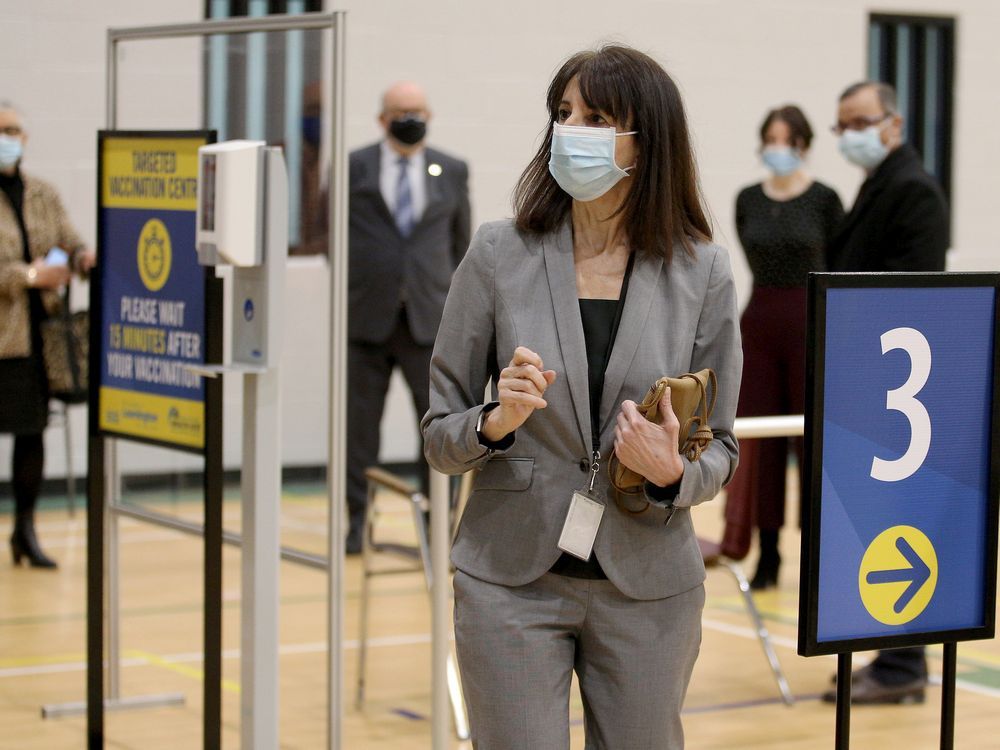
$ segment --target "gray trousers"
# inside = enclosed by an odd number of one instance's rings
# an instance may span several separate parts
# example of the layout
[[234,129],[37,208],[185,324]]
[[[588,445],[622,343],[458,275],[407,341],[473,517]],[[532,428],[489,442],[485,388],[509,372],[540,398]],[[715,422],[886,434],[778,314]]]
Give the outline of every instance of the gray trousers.
[[570,747],[569,702],[572,672],[577,671],[583,701],[587,750],[682,750],[684,743],[680,712],[701,641],[701,618],[705,597],[703,585],[666,599],[647,601],[629,599],[607,580],[578,579],[548,573],[526,586],[510,587],[488,583],[457,570],[454,581],[456,643],[463,688],[469,712],[473,745],[478,750],[566,750]]

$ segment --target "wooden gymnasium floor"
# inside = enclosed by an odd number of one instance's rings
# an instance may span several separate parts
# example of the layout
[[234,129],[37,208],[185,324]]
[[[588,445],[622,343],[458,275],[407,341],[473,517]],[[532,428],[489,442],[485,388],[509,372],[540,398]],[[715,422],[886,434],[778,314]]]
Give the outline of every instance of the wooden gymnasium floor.
[[[731,578],[722,570],[709,571],[702,650],[687,698],[685,724],[689,749],[707,750],[742,748],[809,750],[833,746],[834,710],[816,699],[836,667],[833,658],[804,659],[795,655],[798,533],[784,533],[781,589],[757,596],[798,703],[790,709],[782,705]],[[13,569],[7,559],[0,560],[0,750],[75,750],[84,746],[84,717],[41,720],[40,705],[80,700],[84,697],[85,526],[82,508],[72,518],[56,498],[38,516],[43,546],[61,562],[58,572]],[[107,748],[146,750],[200,748],[201,539],[130,520],[121,521],[123,694],[129,696],[176,691],[186,694],[187,705],[107,714]],[[380,750],[429,748],[429,604],[420,575],[411,574],[375,580],[367,703],[362,713],[349,706],[345,713],[345,748]],[[281,748],[322,748],[325,735],[325,577],[318,572],[283,562],[281,572]],[[960,645],[956,746],[965,750],[1000,747],[1000,647],[994,640]],[[852,747],[861,748],[937,749],[940,688],[932,687],[926,705],[856,709],[853,713]],[[224,747],[239,747],[239,551],[225,548]],[[287,488],[283,504],[282,543],[321,553],[324,549],[325,510],[320,487]],[[354,696],[360,561],[351,557],[346,566],[345,659],[346,695]],[[200,508],[191,495],[161,493],[127,499],[197,521]],[[412,536],[406,509],[391,500],[382,503],[381,529],[402,539]],[[720,527],[721,502],[696,509],[696,524],[702,534],[716,536]],[[576,694],[570,703],[574,748],[583,748],[582,707]],[[232,493],[226,504],[226,528],[239,529],[239,504]],[[4,556],[11,524],[6,513],[0,522]],[[931,649],[931,671],[940,673],[940,649]]]

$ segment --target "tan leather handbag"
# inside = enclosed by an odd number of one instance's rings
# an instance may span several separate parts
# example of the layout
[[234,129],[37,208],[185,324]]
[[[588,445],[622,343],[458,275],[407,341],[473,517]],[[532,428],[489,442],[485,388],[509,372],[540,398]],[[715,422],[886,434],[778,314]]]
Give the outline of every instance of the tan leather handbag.
[[[642,402],[636,407],[649,421],[658,421],[660,401],[667,387],[671,388],[671,406],[680,424],[678,451],[690,461],[697,461],[714,437],[709,421],[715,406],[717,391],[716,375],[712,369],[704,369],[696,373],[687,373],[676,378],[662,377],[653,383]],[[622,496],[642,495],[645,478],[636,472],[623,466],[613,452],[608,465],[610,480],[621,504]],[[647,507],[629,512],[641,512]]]

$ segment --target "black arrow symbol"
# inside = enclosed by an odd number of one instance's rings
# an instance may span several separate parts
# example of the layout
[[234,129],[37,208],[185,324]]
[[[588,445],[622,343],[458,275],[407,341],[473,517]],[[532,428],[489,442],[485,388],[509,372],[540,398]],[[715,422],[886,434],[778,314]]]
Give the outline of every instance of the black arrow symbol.
[[897,614],[901,613],[927,581],[931,574],[930,568],[901,535],[896,541],[896,546],[911,567],[891,570],[873,571],[868,573],[865,580],[870,584],[879,584],[909,582],[907,587],[896,601],[893,608]]

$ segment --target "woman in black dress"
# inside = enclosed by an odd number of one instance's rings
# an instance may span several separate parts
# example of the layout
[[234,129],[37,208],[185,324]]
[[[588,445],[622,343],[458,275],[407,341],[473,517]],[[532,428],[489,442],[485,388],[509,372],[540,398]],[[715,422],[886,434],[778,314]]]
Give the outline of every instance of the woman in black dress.
[[[736,201],[736,228],[754,278],[752,296],[740,320],[744,352],[744,370],[737,416],[755,416],[803,413],[804,406],[806,319],[806,285],[808,272],[824,270],[824,250],[845,212],[836,191],[809,176],[803,164],[814,134],[800,108],[790,104],[770,111],[760,127],[761,159],[771,173],[764,181],[741,190]],[[779,563],[778,535],[784,523],[786,471],[789,440],[784,438],[741,441],[740,467],[728,489],[729,503],[756,511],[756,524],[759,530],[760,558],[750,586],[758,590],[777,585]],[[801,459],[801,440],[794,441]]]
[[14,496],[15,522],[10,544],[14,564],[26,560],[32,567],[55,568],[56,564],[39,546],[34,527],[34,512],[42,481],[44,461],[43,432],[48,420],[48,385],[41,355],[41,323],[58,302],[57,290],[69,283],[71,270],[84,271],[94,265],[94,254],[86,250],[70,224],[54,187],[20,170],[21,155],[27,138],[20,115],[9,103],[0,102],[0,434],[14,435],[11,482]]

